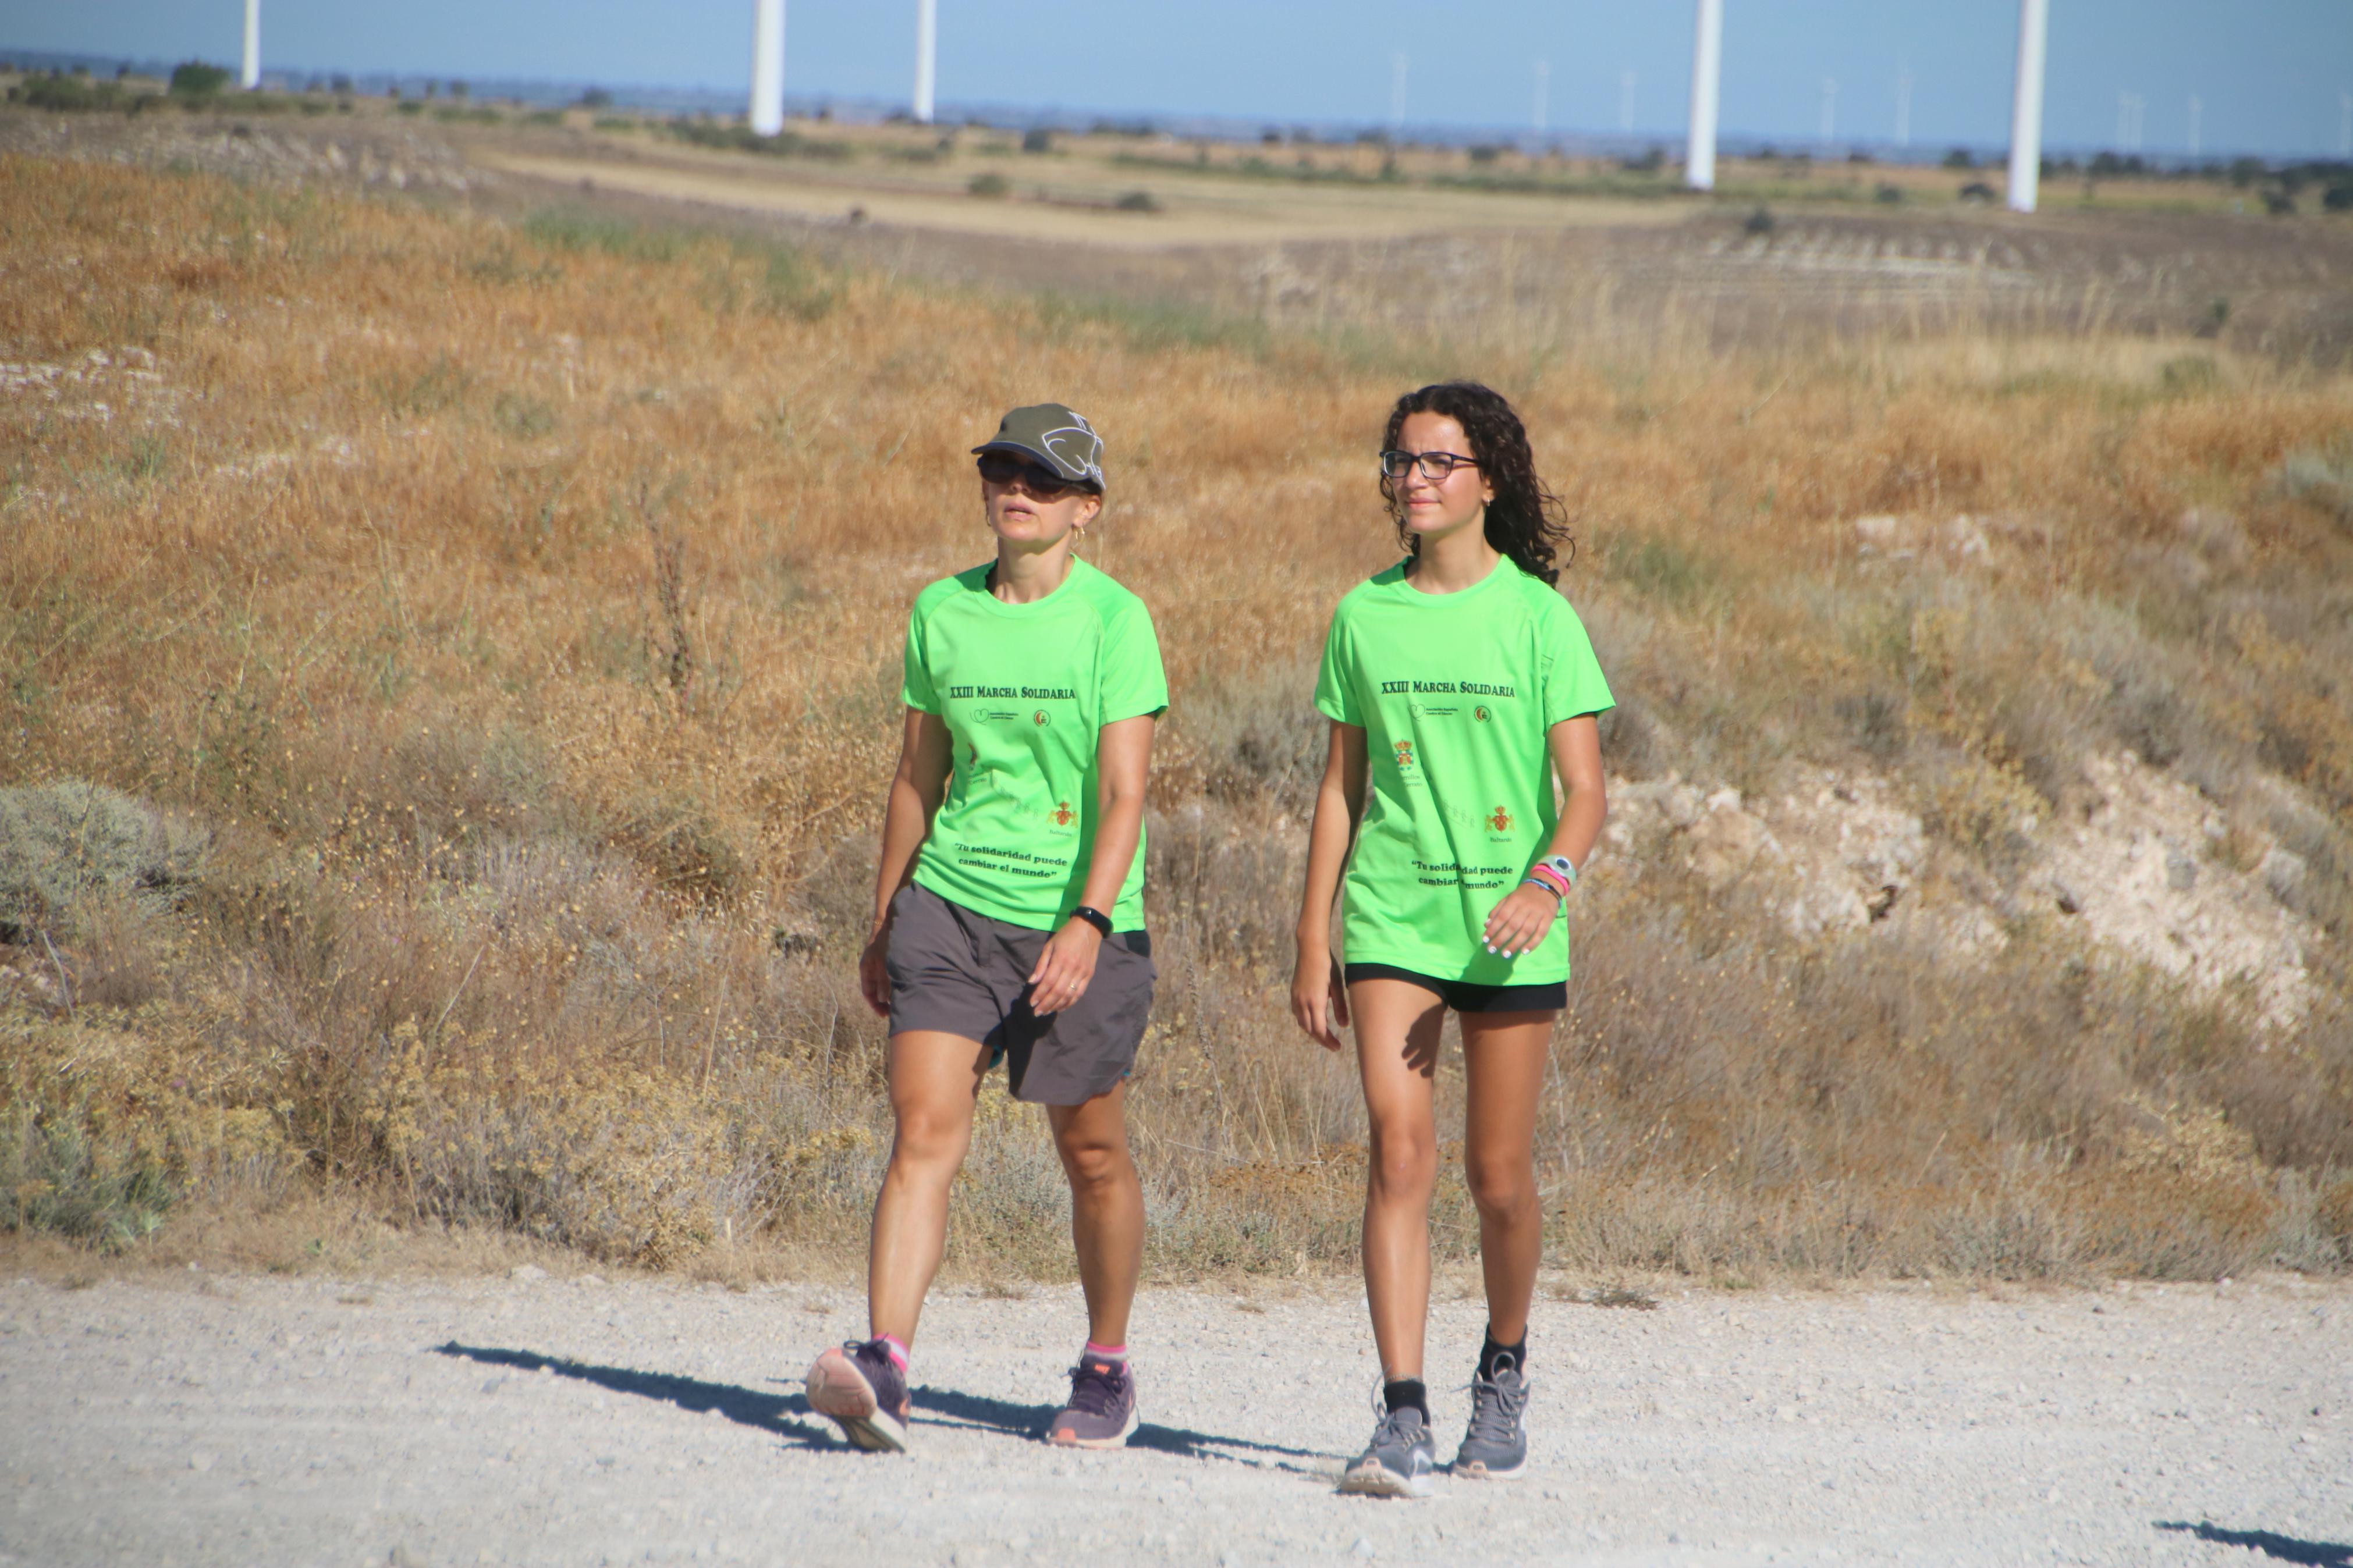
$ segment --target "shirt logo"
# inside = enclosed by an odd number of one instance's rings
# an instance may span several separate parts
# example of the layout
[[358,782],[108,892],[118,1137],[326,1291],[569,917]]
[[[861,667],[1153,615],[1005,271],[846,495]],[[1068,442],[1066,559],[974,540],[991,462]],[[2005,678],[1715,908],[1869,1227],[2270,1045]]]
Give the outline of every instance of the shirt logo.
[[1050,814],[1050,818],[1057,826],[1068,826],[1075,818],[1076,815],[1067,801],[1059,802],[1054,811]]
[[1490,722],[1492,717],[1490,710],[1482,704],[1474,708],[1473,711],[1475,720],[1481,723]]
[[1033,724],[1042,727],[1050,723],[1050,717],[1046,710],[1039,710],[1033,713]]
[[1409,768],[1415,765],[1413,743],[1410,740],[1399,740],[1394,745],[1397,765],[1401,769]]
[[1496,833],[1507,833],[1513,826],[1514,818],[1506,807],[1499,804],[1485,819],[1486,825]]

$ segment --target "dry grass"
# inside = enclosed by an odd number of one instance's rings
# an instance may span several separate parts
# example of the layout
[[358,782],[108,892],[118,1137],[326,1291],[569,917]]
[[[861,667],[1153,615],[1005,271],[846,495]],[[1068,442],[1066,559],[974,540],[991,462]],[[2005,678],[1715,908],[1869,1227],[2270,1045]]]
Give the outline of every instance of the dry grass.
[[[1363,1163],[1353,1079],[1288,1028],[1280,1004],[1314,737],[1307,671],[1336,595],[1390,555],[1363,454],[1405,379],[1440,370],[1488,375],[1520,402],[1579,521],[1570,579],[1620,696],[1612,766],[1762,784],[1795,758],[1883,769],[1989,887],[2023,815],[2067,811],[2084,755],[2128,744],[2208,791],[2250,837],[2300,855],[2321,1001],[2288,1038],[2027,924],[1991,968],[1868,942],[1812,948],[1664,871],[1593,887],[1542,1145],[1556,1261],[1598,1270],[2207,1274],[2269,1260],[2327,1269],[2353,1254],[2353,1016],[2343,942],[2353,913],[2353,635],[2338,472],[2353,383],[2190,345],[1973,335],[1723,358],[1680,341],[1552,358],[1397,336],[1349,353],[1315,340],[1171,333],[1150,313],[1082,313],[817,270],[788,250],[558,214],[521,228],[383,205],[12,156],[2,161],[0,431],[0,785],[93,781],[194,824],[205,861],[168,900],[90,882],[41,919],[67,986],[16,946],[0,1012],[0,1197],[8,1221],[130,1247],[175,1204],[214,1215],[352,1200],[402,1225],[503,1232],[643,1265],[698,1268],[732,1243],[838,1250],[860,1226],[884,1148],[878,1032],[850,979],[893,733],[899,628],[914,588],[983,552],[963,451],[1005,405],[1055,395],[1089,411],[1112,441],[1113,506],[1095,558],[1154,605],[1177,698],[1156,769],[1151,877],[1165,985],[1135,1096],[1158,1271],[1306,1271],[1350,1259]],[[1005,1279],[1067,1268],[1061,1184],[1036,1119],[991,1092],[954,1223],[960,1267]],[[1979,560],[1863,561],[1851,520],[1876,511],[1996,519],[2000,547]],[[1467,1200],[1449,1186],[1437,1219],[1450,1255],[1472,1245]]]

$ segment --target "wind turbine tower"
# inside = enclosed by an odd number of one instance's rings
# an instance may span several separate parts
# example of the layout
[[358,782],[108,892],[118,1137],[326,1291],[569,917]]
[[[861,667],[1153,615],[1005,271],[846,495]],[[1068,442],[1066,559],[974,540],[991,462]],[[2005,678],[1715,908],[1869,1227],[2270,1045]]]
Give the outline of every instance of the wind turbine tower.
[[1549,67],[1548,60],[1539,58],[1534,62],[1535,89],[1533,130],[1540,137],[1547,130]]
[[2021,0],[2020,28],[2010,154],[2008,205],[2020,213],[2033,213],[2037,203],[2042,145],[2043,94],[2048,25],[2048,0]]
[[244,90],[257,90],[260,82],[259,30],[259,0],[245,0],[242,61],[239,81]]
[[1634,110],[1637,74],[1632,68],[1624,68],[1620,74],[1620,125],[1622,132],[1630,134],[1634,128]]
[[2201,135],[2202,102],[2200,97],[2194,94],[2189,98],[2189,123],[2188,152],[2190,158],[2196,160],[2201,155]]
[[1899,64],[1896,84],[1896,104],[1894,137],[1898,147],[1909,147],[1911,140],[1910,131],[1911,101],[1914,79],[1906,60]]
[[915,122],[927,124],[934,121],[936,57],[936,0],[918,0],[915,74],[912,111]]
[[755,0],[754,47],[749,121],[754,133],[765,137],[777,135],[783,129],[783,92],[785,48],[786,0]]
[[1409,64],[1409,56],[1403,51],[1395,51],[1392,56],[1392,87],[1390,105],[1390,130],[1393,142],[1401,138],[1404,121]]
[[1835,79],[1824,78],[1822,83],[1822,104],[1820,121],[1820,140],[1826,148],[1835,140],[1835,110],[1838,85]]
[[[1718,121],[1722,29],[1722,0],[1697,0],[1685,182],[1694,190],[1711,191],[1715,185]],[[1624,108],[1621,119],[1629,131],[1631,126],[1632,77],[1629,71],[1624,82]]]

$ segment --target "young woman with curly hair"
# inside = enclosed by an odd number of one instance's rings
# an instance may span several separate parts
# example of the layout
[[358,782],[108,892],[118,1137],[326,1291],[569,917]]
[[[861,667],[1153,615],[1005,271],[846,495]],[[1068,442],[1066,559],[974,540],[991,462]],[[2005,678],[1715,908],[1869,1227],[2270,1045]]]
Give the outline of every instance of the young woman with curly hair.
[[[1458,1478],[1515,1478],[1526,1465],[1526,1324],[1543,1241],[1532,1145],[1554,1025],[1565,1005],[1569,947],[1563,910],[1606,815],[1597,719],[1613,701],[1581,623],[1556,585],[1561,551],[1571,546],[1558,500],[1538,478],[1523,424],[1503,397],[1481,384],[1427,385],[1397,402],[1383,440],[1380,489],[1408,553],[1341,600],[1327,637],[1315,704],[1331,721],[1328,755],[1312,828],[1291,1004],[1300,1026],[1329,1050],[1353,1025],[1371,1137],[1362,1258],[1384,1383],[1375,1436],[1341,1481],[1344,1491],[1427,1496],[1436,1467],[1422,1362],[1430,1287],[1429,1209],[1439,1164],[1432,1084],[1445,1012],[1459,1016],[1466,1079],[1465,1175],[1477,1209],[1489,1320],[1473,1381],[1470,1427],[1451,1465]],[[1335,953],[1331,928],[1345,874],[1344,959]]]

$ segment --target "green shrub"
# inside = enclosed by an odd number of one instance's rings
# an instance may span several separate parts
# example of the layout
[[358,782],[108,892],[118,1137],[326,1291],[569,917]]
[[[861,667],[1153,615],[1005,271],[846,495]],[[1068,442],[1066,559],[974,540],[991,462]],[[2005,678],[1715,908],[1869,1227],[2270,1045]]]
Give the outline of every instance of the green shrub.
[[25,931],[60,922],[76,899],[95,892],[126,892],[145,900],[166,900],[195,880],[210,840],[203,831],[104,786],[70,780],[48,784],[0,788],[0,939],[14,940]]
[[169,79],[169,90],[174,97],[193,101],[205,100],[216,96],[229,82],[231,73],[225,68],[192,60],[174,67]]
[[79,1115],[46,1121],[22,1102],[0,1110],[0,1230],[49,1232],[117,1252],[159,1229],[176,1194],[165,1168],[151,1156],[94,1138]]

